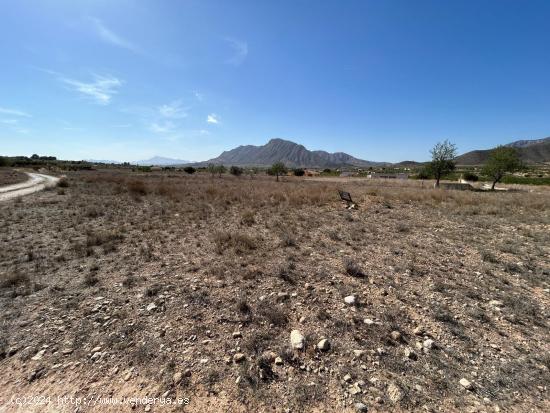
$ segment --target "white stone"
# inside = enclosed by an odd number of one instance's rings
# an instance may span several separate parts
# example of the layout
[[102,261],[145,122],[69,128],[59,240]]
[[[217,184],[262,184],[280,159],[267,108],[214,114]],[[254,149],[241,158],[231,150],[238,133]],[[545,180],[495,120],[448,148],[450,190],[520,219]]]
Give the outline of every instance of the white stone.
[[292,348],[302,350],[304,347],[305,338],[299,330],[292,330],[290,335],[290,339]]
[[325,338],[325,339],[320,340],[317,345],[317,348],[322,351],[328,351],[330,348],[330,344],[329,340]]
[[344,302],[349,305],[354,305],[356,302],[356,297],[353,295],[349,295],[344,298]]

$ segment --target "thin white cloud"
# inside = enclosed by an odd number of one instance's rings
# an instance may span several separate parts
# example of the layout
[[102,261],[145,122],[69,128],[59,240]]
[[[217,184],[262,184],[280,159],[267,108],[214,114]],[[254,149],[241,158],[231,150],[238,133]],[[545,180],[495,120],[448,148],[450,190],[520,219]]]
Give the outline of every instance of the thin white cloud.
[[128,124],[130,123],[126,124],[118,124],[112,125],[112,127],[117,128],[128,128],[132,126],[132,124]]
[[233,54],[230,58],[226,60],[226,63],[236,66],[238,66],[242,64],[246,58],[248,54],[248,45],[246,42],[231,38],[225,38],[226,43],[232,48]]
[[90,17],[90,20],[93,24],[96,34],[104,41],[112,45],[129,50],[135,53],[140,53],[141,51],[138,47],[129,41],[125,39],[108,28],[104,24],[99,18]]
[[216,124],[220,123],[219,122],[219,118],[216,114],[212,113],[207,116],[207,123]]
[[87,98],[91,99],[101,105],[107,105],[111,102],[112,96],[118,93],[118,90],[123,83],[120,79],[112,76],[102,76],[94,75],[94,82],[84,82],[73,79],[63,77],[59,79],[72,89]]
[[153,122],[150,126],[150,130],[156,133],[168,133],[172,132],[175,128],[175,124],[174,123],[170,121],[165,121],[167,122]]
[[187,117],[186,109],[182,106],[182,102],[179,100],[168,104],[163,105],[158,108],[159,113],[162,117],[172,119],[179,119]]
[[15,109],[0,107],[0,113],[13,116],[27,117],[31,117],[31,115],[25,112]]
[[19,120],[17,119],[0,119],[0,123],[6,124],[9,125],[15,125],[19,123]]

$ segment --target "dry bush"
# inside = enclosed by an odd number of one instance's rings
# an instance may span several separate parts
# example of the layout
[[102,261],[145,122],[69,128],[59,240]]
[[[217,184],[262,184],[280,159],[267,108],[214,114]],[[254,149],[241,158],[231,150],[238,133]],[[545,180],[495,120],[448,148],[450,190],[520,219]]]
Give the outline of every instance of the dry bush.
[[148,189],[144,181],[140,180],[134,180],[136,179],[129,181],[127,184],[127,188],[129,192],[133,195],[139,196],[143,196],[147,194],[148,193]]
[[254,211],[250,210],[248,210],[244,212],[241,217],[241,223],[244,225],[248,226],[252,226],[255,222],[255,215]]
[[248,235],[244,233],[236,233],[225,231],[217,231],[213,236],[213,241],[215,245],[215,249],[218,254],[222,254],[225,250],[229,249],[233,249],[236,253],[240,253],[249,252],[257,248],[257,240]]
[[116,231],[91,231],[87,233],[86,245],[89,247],[96,246],[100,246],[109,243],[113,243],[119,241],[123,239],[123,235]]
[[351,276],[356,277],[362,277],[366,276],[366,275],[361,268],[353,259],[349,258],[344,258],[343,261],[344,268],[346,273]]

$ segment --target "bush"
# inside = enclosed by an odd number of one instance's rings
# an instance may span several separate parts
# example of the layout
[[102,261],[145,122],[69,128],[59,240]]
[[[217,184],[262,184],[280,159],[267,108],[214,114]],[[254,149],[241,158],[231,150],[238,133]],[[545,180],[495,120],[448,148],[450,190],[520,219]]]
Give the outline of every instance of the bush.
[[343,261],[344,267],[347,274],[354,277],[364,277],[365,275],[361,268],[360,267],[353,259],[349,258],[345,258]]
[[429,169],[430,168],[424,167],[421,169],[420,169],[416,177],[419,179],[424,180],[432,178],[432,175]]
[[463,175],[463,179],[467,181],[473,182],[477,182],[479,179],[478,175],[475,174],[471,172],[465,172]]
[[196,170],[194,167],[190,166],[189,166],[182,169],[188,174],[193,174],[197,171]]
[[303,176],[305,175],[305,171],[302,169],[300,168],[298,168],[293,170],[293,174],[296,176]]
[[58,181],[57,186],[61,188],[65,188],[69,187],[69,183],[67,179],[64,177]]
[[127,185],[129,192],[135,195],[145,195],[147,194],[147,190],[146,186],[144,182],[139,180],[132,180],[134,181],[130,181]]
[[231,166],[230,169],[230,173],[235,176],[239,176],[243,174],[243,169],[237,166]]

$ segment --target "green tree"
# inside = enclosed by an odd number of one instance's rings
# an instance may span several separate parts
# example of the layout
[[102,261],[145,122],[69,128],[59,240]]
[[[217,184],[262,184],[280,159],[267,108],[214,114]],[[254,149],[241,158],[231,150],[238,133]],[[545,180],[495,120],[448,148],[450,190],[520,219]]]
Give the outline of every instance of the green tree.
[[231,166],[230,169],[230,173],[235,176],[239,176],[242,175],[243,171],[243,169],[237,166]]
[[226,173],[227,169],[224,165],[217,165],[216,168],[216,172],[220,178],[222,174]]
[[491,189],[494,190],[495,186],[503,177],[508,172],[514,172],[521,168],[521,163],[518,157],[517,151],[511,147],[499,146],[490,152],[489,158],[483,168],[483,175],[490,177],[492,181],[492,185]]
[[437,143],[431,150],[432,160],[429,164],[429,170],[436,180],[435,186],[439,187],[441,177],[446,174],[453,171],[455,168],[455,164],[454,160],[457,155],[457,147],[446,139],[445,141]]
[[284,163],[280,162],[277,162],[272,165],[268,172],[272,175],[276,175],[276,180],[279,181],[279,176],[287,173],[287,169]]
[[300,168],[297,168],[293,170],[293,174],[300,177],[305,175],[305,173],[304,169]]
[[188,174],[193,174],[197,171],[196,170],[195,168],[191,166],[186,166],[188,167],[184,167],[183,170]]

